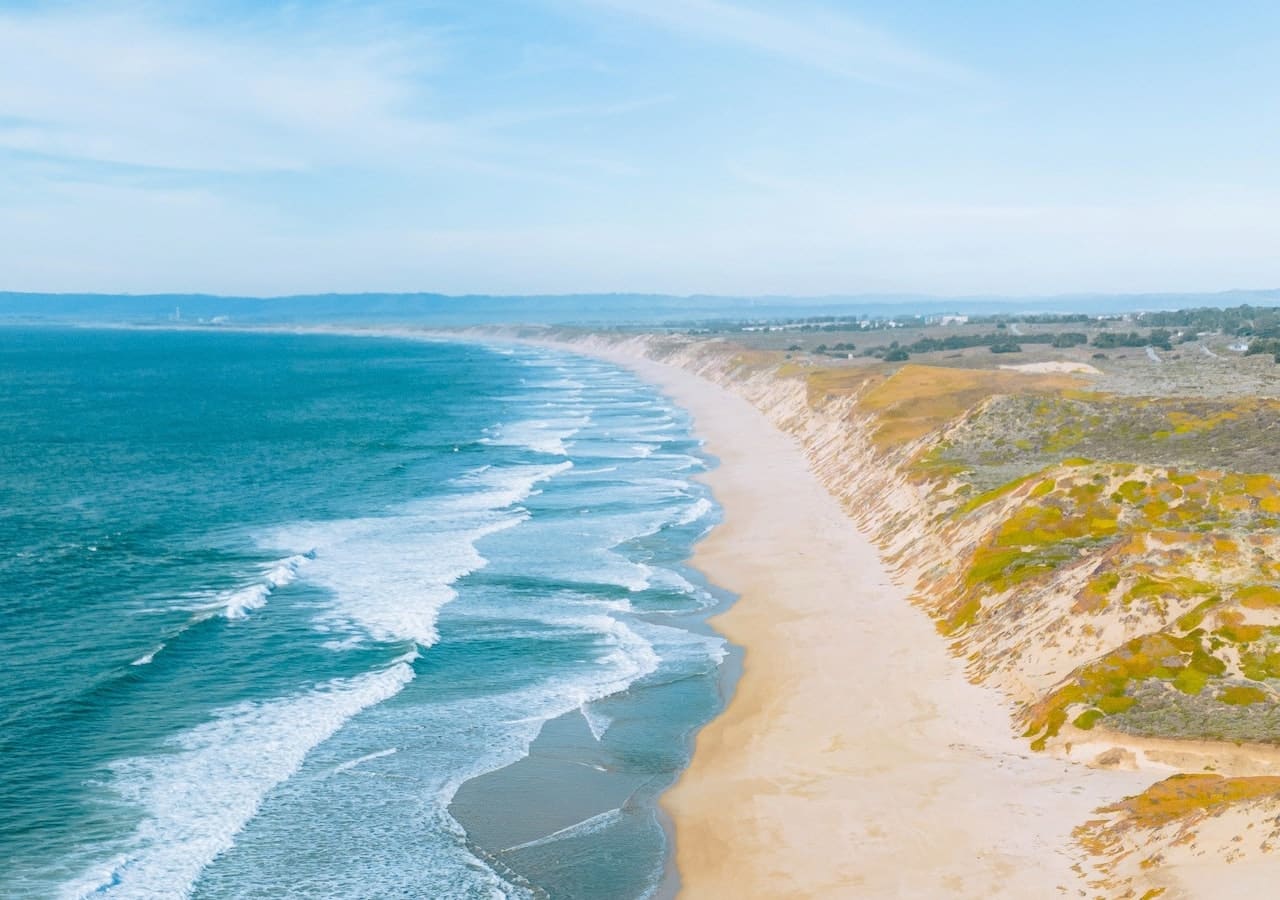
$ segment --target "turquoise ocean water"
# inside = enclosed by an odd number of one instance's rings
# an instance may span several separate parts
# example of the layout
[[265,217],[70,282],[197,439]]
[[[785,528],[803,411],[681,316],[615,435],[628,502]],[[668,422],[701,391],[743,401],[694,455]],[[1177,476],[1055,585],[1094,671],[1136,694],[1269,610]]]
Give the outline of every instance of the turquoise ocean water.
[[0,897],[643,897],[660,890],[670,850],[655,800],[687,761],[692,732],[722,706],[724,645],[701,621],[720,601],[682,562],[718,513],[705,488],[690,479],[707,465],[683,413],[634,376],[603,363],[552,350],[323,335],[7,328],[0,331]]

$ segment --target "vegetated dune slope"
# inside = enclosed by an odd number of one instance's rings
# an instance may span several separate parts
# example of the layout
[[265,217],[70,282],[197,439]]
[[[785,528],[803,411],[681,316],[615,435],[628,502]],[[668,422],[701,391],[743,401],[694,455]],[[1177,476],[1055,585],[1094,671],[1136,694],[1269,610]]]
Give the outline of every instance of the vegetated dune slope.
[[801,442],[815,471],[868,533],[959,656],[967,659],[969,676],[1005,692],[1030,749],[1064,755],[1091,765],[1151,769],[1154,784],[1147,792],[1104,809],[1077,830],[1083,859],[1100,896],[1216,896],[1228,862],[1233,886],[1245,891],[1267,883],[1265,855],[1280,839],[1280,518],[1280,463],[1271,455],[1280,431],[1280,402],[1257,399],[1149,398],[1103,394],[1089,377],[992,369],[954,369],[915,365],[823,368],[724,343],[650,337],[610,340],[611,345],[685,367],[744,395]]

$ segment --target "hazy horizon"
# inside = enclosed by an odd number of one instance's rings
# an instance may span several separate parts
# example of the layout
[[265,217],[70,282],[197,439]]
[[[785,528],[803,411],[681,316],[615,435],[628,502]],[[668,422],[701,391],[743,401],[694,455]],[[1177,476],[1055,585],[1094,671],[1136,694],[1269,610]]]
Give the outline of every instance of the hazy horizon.
[[446,327],[503,324],[665,326],[734,321],[762,321],[824,316],[885,318],[955,314],[979,315],[1072,314],[1108,315],[1203,307],[1280,306],[1280,290],[1187,294],[1080,295],[1051,297],[947,297],[923,295],[878,295],[812,297],[631,294],[499,295],[449,295],[422,293],[303,294],[274,297],[252,297],[198,294],[0,293],[0,322],[53,322],[139,324],[180,321],[201,324],[413,324]]

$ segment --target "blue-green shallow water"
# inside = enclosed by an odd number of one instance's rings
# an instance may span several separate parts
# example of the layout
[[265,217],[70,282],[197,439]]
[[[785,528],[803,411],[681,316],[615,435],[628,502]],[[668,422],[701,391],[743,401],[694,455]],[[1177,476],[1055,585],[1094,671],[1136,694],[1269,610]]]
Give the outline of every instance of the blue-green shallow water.
[[[700,623],[716,599],[681,562],[717,515],[705,489],[689,478],[705,466],[685,416],[634,376],[602,363],[550,350],[314,335],[0,329],[0,724],[0,897],[641,897],[655,890],[668,850],[654,798],[687,761],[690,733],[719,708],[723,643]],[[474,830],[469,836],[449,809],[455,794]]]

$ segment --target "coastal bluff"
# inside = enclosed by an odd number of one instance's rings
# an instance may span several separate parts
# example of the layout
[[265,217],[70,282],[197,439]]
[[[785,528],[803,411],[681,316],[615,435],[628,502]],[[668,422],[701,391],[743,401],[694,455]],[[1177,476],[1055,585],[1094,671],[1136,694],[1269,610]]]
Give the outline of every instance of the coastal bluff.
[[1261,895],[1269,881],[1270,853],[1280,839],[1280,704],[1280,478],[1259,468],[1258,439],[1280,421],[1280,402],[1258,397],[1143,396],[1140,391],[1110,392],[1104,380],[1080,373],[908,365],[829,366],[808,358],[679,336],[557,335],[585,352],[653,361],[693,374],[747,401],[800,447],[811,471],[875,548],[893,580],[933,622],[935,633],[922,640],[944,642],[971,682],[999,693],[1008,712],[1007,729],[1029,755],[1061,760],[1069,778],[1110,771],[1132,787],[1087,811],[1069,829],[1075,881],[1057,885],[1063,896],[1155,898]]

